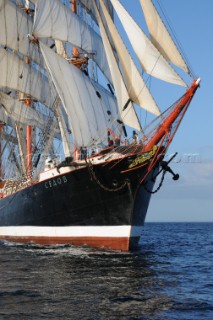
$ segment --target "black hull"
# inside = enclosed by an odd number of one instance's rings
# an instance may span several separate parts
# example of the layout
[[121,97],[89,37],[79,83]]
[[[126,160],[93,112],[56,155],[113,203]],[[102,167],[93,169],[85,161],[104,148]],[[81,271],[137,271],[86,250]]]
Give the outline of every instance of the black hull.
[[[0,238],[23,242],[30,241],[45,244],[55,244],[68,243],[76,245],[90,245],[100,247],[108,247],[113,249],[128,250],[138,242],[145,219],[150,199],[150,195],[139,182],[147,171],[147,166],[143,167],[125,174],[120,173],[121,167],[117,166],[112,171],[108,166],[98,165],[94,167],[95,175],[99,183],[94,180],[88,167],[81,168],[38,183],[5,198],[0,201]],[[148,187],[151,191],[154,183],[149,179]],[[113,190],[122,186],[125,181],[126,185],[118,191]],[[60,233],[62,229],[70,231],[67,233]],[[51,230],[50,234],[44,234],[45,230],[49,231]],[[51,233],[54,228],[55,235]],[[38,235],[34,232],[38,229]]]

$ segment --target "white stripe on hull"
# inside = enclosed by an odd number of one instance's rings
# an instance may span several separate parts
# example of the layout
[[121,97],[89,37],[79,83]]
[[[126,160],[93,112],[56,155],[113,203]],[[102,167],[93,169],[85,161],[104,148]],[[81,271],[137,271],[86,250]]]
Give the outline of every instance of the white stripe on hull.
[[29,237],[89,237],[105,237],[103,238],[110,237],[116,238],[127,237],[138,237],[141,235],[141,231],[142,227],[130,226],[87,226],[77,227],[79,226],[73,227],[48,227],[26,226],[11,226],[9,227],[0,227],[0,236]]

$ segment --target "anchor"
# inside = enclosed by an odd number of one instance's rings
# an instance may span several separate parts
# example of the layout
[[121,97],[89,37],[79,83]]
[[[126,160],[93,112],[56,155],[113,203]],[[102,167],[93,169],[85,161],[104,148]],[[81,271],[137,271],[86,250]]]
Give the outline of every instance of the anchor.
[[173,171],[168,165],[177,155],[177,151],[171,158],[169,161],[162,161],[160,162],[161,168],[161,170],[153,177],[153,181],[155,181],[155,180],[159,174],[163,171],[165,171],[171,173],[173,177],[173,181],[174,179],[175,181],[179,179],[179,174],[175,174]]
[[168,165],[168,162],[164,161],[163,161],[160,163],[163,170],[168,172],[172,174],[173,176],[173,180],[175,180],[175,181],[179,179],[179,174],[175,174],[172,170]]

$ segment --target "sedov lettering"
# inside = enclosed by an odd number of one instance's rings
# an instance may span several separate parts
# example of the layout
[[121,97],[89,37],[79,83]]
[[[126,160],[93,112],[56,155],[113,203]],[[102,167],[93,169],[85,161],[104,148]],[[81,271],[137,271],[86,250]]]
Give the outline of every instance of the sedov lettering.
[[47,189],[59,186],[68,182],[67,178],[64,176],[60,177],[59,177],[55,179],[47,181],[44,184],[45,188]]

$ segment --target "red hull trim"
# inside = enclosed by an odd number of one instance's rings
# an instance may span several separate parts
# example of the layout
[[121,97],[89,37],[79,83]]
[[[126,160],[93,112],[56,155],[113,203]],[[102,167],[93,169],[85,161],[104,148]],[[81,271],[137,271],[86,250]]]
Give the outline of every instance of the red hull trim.
[[12,242],[23,243],[33,243],[41,245],[63,245],[68,244],[78,246],[86,246],[100,248],[105,248],[114,250],[127,251],[129,250],[131,246],[130,243],[137,243],[139,239],[138,237],[131,238],[131,240],[127,237],[116,238],[110,237],[33,237],[27,236],[29,237],[11,236],[0,236],[0,240],[7,240]]

